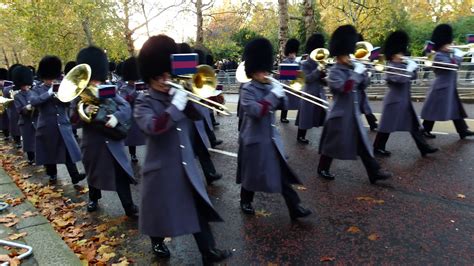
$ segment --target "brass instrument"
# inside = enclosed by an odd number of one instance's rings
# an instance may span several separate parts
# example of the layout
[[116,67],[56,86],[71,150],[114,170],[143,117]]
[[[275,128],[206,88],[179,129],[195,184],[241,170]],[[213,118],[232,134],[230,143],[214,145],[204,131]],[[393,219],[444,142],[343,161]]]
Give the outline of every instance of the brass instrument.
[[[432,53],[425,57],[403,57],[403,59],[410,59],[420,61],[422,61],[426,67],[441,69],[455,71],[457,71],[459,66],[457,64],[442,62],[436,62],[434,61],[435,53]],[[437,63],[436,64],[436,65],[433,64]]]
[[1,96],[0,97],[0,114],[4,114],[8,107],[12,104],[14,100],[12,99]]
[[[176,89],[182,90],[188,94],[188,100],[195,103],[203,106],[224,115],[230,115],[227,107],[207,98],[214,96],[217,85],[217,79],[214,70],[211,66],[205,65],[198,65],[197,68],[197,72],[191,76],[186,75],[182,75],[177,77],[175,82],[171,81],[166,82],[168,85]],[[190,89],[188,91],[185,87]]]
[[312,51],[309,56],[312,60],[318,63],[320,71],[321,70],[325,70],[327,64],[331,63],[329,59],[330,53],[328,49],[324,48],[317,48]]
[[[295,80],[291,81],[289,85],[282,83],[276,80],[272,77],[269,76],[265,77],[273,82],[277,82],[285,88],[284,91],[301,99],[307,101],[311,103],[319,106],[325,109],[328,109],[329,102],[325,101],[325,100],[302,91],[305,80],[304,74],[302,71],[298,71],[298,75]],[[236,71],[236,78],[238,82],[245,83],[250,81],[245,72],[245,60],[239,64],[239,65]]]
[[474,43],[468,43],[470,44],[460,45],[453,45],[448,48],[452,48],[451,49],[455,48],[463,50],[465,50],[465,52],[474,52]]
[[369,60],[371,53],[373,49],[373,45],[370,43],[365,41],[361,41],[356,43],[356,46],[354,55],[355,59],[360,60]]

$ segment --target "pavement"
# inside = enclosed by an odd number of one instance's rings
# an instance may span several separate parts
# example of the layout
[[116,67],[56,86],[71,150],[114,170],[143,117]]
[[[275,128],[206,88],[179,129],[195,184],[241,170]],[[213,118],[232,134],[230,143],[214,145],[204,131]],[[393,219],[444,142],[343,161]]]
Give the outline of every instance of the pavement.
[[[451,122],[435,123],[436,138],[428,142],[441,149],[438,153],[422,158],[408,132],[392,134],[386,148],[392,152],[392,157],[379,160],[383,167],[394,173],[393,179],[374,185],[370,184],[361,161],[334,161],[331,172],[336,175],[336,180],[328,182],[317,177],[316,169],[319,158],[318,149],[321,128],[308,130],[309,145],[301,145],[296,142],[297,129],[292,121],[288,124],[279,125],[289,160],[289,164],[304,181],[304,185],[296,188],[304,205],[313,211],[313,215],[296,222],[291,221],[281,195],[257,193],[254,204],[258,215],[249,217],[241,213],[239,207],[239,186],[235,184],[237,141],[237,119],[235,115],[228,117],[216,116],[221,125],[216,129],[216,135],[225,142],[211,153],[217,170],[225,176],[208,189],[211,200],[226,222],[211,224],[218,247],[234,250],[233,257],[224,262],[229,265],[282,264],[302,265],[327,264],[402,264],[406,265],[439,264],[472,265],[474,261],[474,139],[460,140]],[[191,235],[170,239],[168,243],[172,256],[170,260],[156,260],[151,252],[149,239],[137,232],[137,221],[126,220],[117,225],[119,234],[125,234],[125,241],[114,249],[118,256],[125,256],[139,265],[167,265],[200,264],[200,255]],[[120,219],[124,214],[115,192],[104,192],[99,211],[89,215],[84,208],[80,211],[90,222],[101,223],[110,219]],[[86,200],[88,196],[79,194],[73,187],[64,166],[59,166],[59,185],[64,191],[64,195],[75,201]],[[144,154],[144,146],[137,148],[139,163],[133,167],[139,180]],[[29,181],[47,183],[44,173],[34,173]],[[227,104],[234,113],[237,96],[226,95]],[[380,101],[370,101],[375,114],[379,114],[383,105]],[[131,188],[135,201],[139,203],[140,185]],[[469,117],[474,117],[474,105],[464,104]],[[422,103],[415,103],[415,108],[419,113]],[[474,128],[474,120],[468,120],[469,127]],[[295,112],[290,111],[289,117],[294,120]],[[371,140],[375,138],[375,133],[368,133]],[[36,249],[34,259],[40,256]],[[34,172],[34,167],[24,170]],[[0,194],[5,193],[0,184]]]

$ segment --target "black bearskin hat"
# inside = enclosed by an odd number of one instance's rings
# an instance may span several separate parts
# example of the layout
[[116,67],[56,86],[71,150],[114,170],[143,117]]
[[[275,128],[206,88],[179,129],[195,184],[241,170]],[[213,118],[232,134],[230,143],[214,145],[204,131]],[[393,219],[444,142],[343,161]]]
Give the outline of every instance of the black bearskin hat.
[[364,38],[362,34],[360,33],[358,33],[358,38],[357,42],[363,42],[364,40]]
[[206,64],[210,66],[214,66],[214,59],[212,55],[211,54],[207,54],[206,59]]
[[109,72],[113,72],[115,71],[117,66],[115,62],[109,62]]
[[61,60],[56,56],[44,56],[39,63],[38,70],[38,75],[40,79],[45,80],[52,79],[56,79],[60,77],[61,76],[62,66]]
[[323,48],[325,44],[325,39],[323,35],[318,33],[315,33],[309,37],[306,43],[306,53],[309,54],[315,49],[319,48]]
[[77,65],[75,61],[71,61],[67,62],[64,68],[64,74],[66,74],[73,68]]
[[256,38],[248,43],[245,47],[243,57],[245,61],[245,70],[246,74],[250,77],[254,73],[260,71],[264,71],[271,72],[273,65],[273,49],[272,45],[268,39],[262,38]]
[[140,51],[138,58],[139,73],[143,80],[148,84],[152,78],[159,76],[166,72],[171,73],[171,54],[174,54],[178,52],[178,48],[177,45],[173,39],[165,35],[157,35],[149,38],[144,44]]
[[434,44],[433,50],[437,51],[443,46],[447,44],[449,44],[453,42],[453,31],[451,26],[447,24],[441,24],[437,26],[436,27],[432,34],[431,40]]
[[115,73],[119,76],[122,77],[123,73],[123,63],[125,62],[121,61],[123,62],[119,62],[117,65]]
[[14,79],[12,78],[13,70],[17,67],[22,65],[17,63],[12,65],[11,65],[8,70],[8,80],[12,81]]
[[354,53],[355,45],[358,40],[358,34],[355,28],[351,25],[344,25],[337,28],[334,32],[331,38],[329,45],[329,49],[332,57],[333,56],[348,55]]
[[291,38],[286,42],[284,51],[284,55],[287,56],[291,53],[297,53],[299,49],[300,43],[297,39]]
[[20,65],[15,68],[12,73],[12,80],[15,86],[18,87],[28,85],[32,86],[33,82],[33,73],[30,68],[26,67],[27,66]]
[[5,68],[0,68],[0,80],[8,80],[8,70]]
[[107,56],[103,50],[94,46],[90,46],[82,49],[77,55],[76,60],[76,64],[88,64],[91,68],[92,72],[91,76],[91,80],[100,81],[105,81],[107,78],[109,70],[109,64]]
[[181,43],[177,44],[178,46],[178,53],[184,54],[193,53],[193,50],[189,44],[185,43]]
[[194,53],[198,54],[198,63],[199,65],[206,64],[206,54],[203,50],[196,48],[194,49]]
[[131,57],[129,58],[123,62],[122,68],[122,75],[124,81],[136,81],[140,79],[139,77],[137,60],[136,57]]
[[402,53],[406,55],[408,51],[408,46],[409,38],[406,32],[402,31],[396,31],[392,33],[387,37],[387,38],[384,45],[384,54],[387,59],[387,60],[391,60],[394,54]]
[[35,67],[34,67],[30,65],[28,66],[27,66],[32,72],[33,74],[33,78],[36,74],[36,70]]

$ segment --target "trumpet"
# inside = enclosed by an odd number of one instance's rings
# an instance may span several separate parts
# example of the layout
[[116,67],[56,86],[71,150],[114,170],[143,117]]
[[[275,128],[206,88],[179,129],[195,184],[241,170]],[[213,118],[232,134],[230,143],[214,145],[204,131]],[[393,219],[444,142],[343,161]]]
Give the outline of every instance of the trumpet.
[[[265,77],[273,82],[277,82],[285,88],[284,91],[301,99],[307,101],[311,103],[319,106],[325,109],[328,109],[329,102],[325,100],[318,97],[312,95],[303,91],[302,90],[304,82],[304,74],[302,71],[298,71],[298,75],[295,80],[291,81],[289,85],[282,83],[270,76]],[[239,64],[239,65],[236,71],[236,78],[238,82],[245,83],[250,81],[245,72],[245,60]]]
[[188,100],[195,103],[203,106],[224,115],[230,115],[227,107],[207,98],[214,96],[217,84],[217,80],[214,71],[212,67],[207,65],[198,65],[197,68],[197,72],[191,76],[177,76],[176,81],[167,81],[166,83],[170,86],[176,89],[182,90],[188,94]]

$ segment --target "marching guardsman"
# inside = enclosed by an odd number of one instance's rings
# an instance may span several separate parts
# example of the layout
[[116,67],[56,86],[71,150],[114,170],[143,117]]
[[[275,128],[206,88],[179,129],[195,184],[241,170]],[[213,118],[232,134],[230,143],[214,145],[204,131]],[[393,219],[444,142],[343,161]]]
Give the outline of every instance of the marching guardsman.
[[[136,83],[140,78],[138,72],[137,60],[135,57],[131,57],[123,62],[122,69],[122,78],[127,83],[118,89],[119,95],[123,97],[130,105],[133,113],[135,100],[140,92],[136,88]],[[138,162],[136,154],[136,146],[140,146],[145,145],[145,136],[136,123],[132,116],[131,126],[128,132],[127,136],[125,140],[125,146],[128,146],[129,151],[132,163]]]
[[35,157],[36,165],[44,165],[46,169],[46,174],[49,176],[51,184],[57,181],[57,164],[65,164],[73,184],[76,184],[85,178],[85,174],[79,173],[75,163],[81,160],[81,156],[79,146],[72,133],[72,128],[67,110],[69,106],[56,98],[55,89],[60,86],[56,82],[61,76],[61,62],[59,58],[55,56],[46,56],[39,62],[38,74],[43,84],[33,87],[29,95],[30,104],[38,111],[38,119],[36,125],[35,152]]
[[[300,43],[297,39],[291,38],[286,42],[284,51],[285,59],[280,63],[284,63],[295,64],[296,62],[296,57],[299,50]],[[298,110],[300,105],[300,98],[297,97],[293,95],[287,95],[288,100],[288,104],[287,109],[283,110],[281,110],[280,122],[283,123],[289,123],[289,120],[287,118],[288,110]]]
[[[191,130],[193,136],[192,138],[193,150],[199,161],[208,185],[210,185],[214,182],[222,178],[222,174],[218,173],[212,160],[211,155],[208,149],[212,147],[211,142],[213,136],[215,142],[215,136],[212,129],[212,124],[210,116],[210,112],[211,110],[198,104],[190,103],[197,112],[198,112],[201,119],[193,121],[193,127]],[[186,43],[179,43],[178,46],[178,50],[180,54],[192,53],[191,47]],[[199,61],[203,64],[203,58]],[[204,54],[201,50],[200,54],[203,55]],[[208,133],[212,133],[209,137]]]
[[[107,115],[108,119],[106,123],[98,125],[96,121],[89,123],[83,123],[81,147],[84,167],[87,174],[87,180],[89,188],[89,202],[86,209],[90,212],[96,211],[98,207],[98,200],[102,197],[101,190],[116,191],[118,195],[127,216],[134,217],[138,214],[138,208],[133,202],[130,185],[136,183],[130,161],[126,154],[123,140],[112,139],[105,134],[104,126],[108,128],[114,129],[120,124],[128,124],[131,118],[131,109],[129,104],[123,98],[118,95],[114,95],[114,98],[108,98],[117,104],[117,112]],[[106,81],[109,70],[109,63],[106,55],[103,50],[97,47],[91,46],[81,50],[78,54],[76,60],[77,64],[88,64],[92,71],[89,85],[98,86]],[[87,115],[91,115],[99,110],[100,106],[84,103],[84,110]]]
[[18,122],[22,138],[23,146],[23,150],[27,155],[28,162],[31,166],[34,164],[35,154],[35,133],[36,131],[35,126],[37,118],[37,114],[34,110],[29,100],[31,92],[31,87],[33,83],[33,73],[30,68],[23,66],[18,66],[13,72],[13,81],[16,87],[19,88],[19,92],[14,97],[14,105],[19,115],[19,120]]
[[330,173],[330,168],[333,158],[344,160],[355,160],[359,155],[367,171],[369,179],[372,184],[379,180],[388,179],[392,175],[381,168],[373,156],[373,149],[369,142],[367,131],[365,129],[360,118],[360,109],[357,90],[360,84],[364,82],[367,77],[365,73],[367,68],[361,63],[351,61],[350,54],[354,53],[356,43],[358,38],[357,33],[354,27],[350,25],[344,25],[335,30],[330,41],[329,48],[331,55],[336,57],[336,64],[332,66],[329,70],[327,81],[330,89],[334,97],[334,101],[331,107],[326,121],[323,130],[319,147],[319,151],[321,155],[318,168],[318,174],[325,179],[332,180],[336,177]]
[[199,170],[195,162],[191,138],[192,120],[200,118],[193,105],[187,104],[187,93],[180,90],[171,89],[167,83],[171,78],[171,64],[170,55],[178,52],[178,48],[173,39],[163,35],[150,37],[140,50],[138,61],[141,76],[148,87],[148,92],[139,96],[136,101],[134,115],[138,125],[145,133],[147,137],[146,155],[143,170],[139,224],[140,232],[151,237],[153,253],[160,258],[170,258],[170,253],[164,242],[164,237],[173,237],[189,234],[193,234],[205,265],[224,260],[232,254],[227,250],[220,250],[216,248],[214,238],[208,222],[223,221],[211,203]]
[[[421,115],[423,120],[424,136],[430,138],[437,137],[431,133],[434,125],[435,121],[445,121],[452,120],[461,139],[470,136],[474,136],[474,132],[470,131],[464,119],[467,115],[460,100],[457,88],[458,67],[451,70],[433,68],[436,77],[431,86],[431,88],[422,108]],[[453,41],[453,31],[450,25],[446,24],[440,24],[434,30],[430,41],[434,42],[434,49],[436,52],[433,64],[434,66],[447,67],[445,64],[435,64],[438,62],[455,64],[459,66],[462,62],[464,54],[460,49],[450,49]]]
[[[21,147],[21,134],[20,129],[18,125],[19,115],[15,108],[14,104],[9,104],[6,110],[8,117],[8,127],[9,133],[13,140],[15,145],[15,148],[20,149]],[[13,99],[15,94],[19,92],[19,89],[12,84],[12,86],[4,87],[3,92],[3,97]],[[12,80],[13,70],[17,67],[22,66],[19,64],[13,64],[9,69],[9,80]]]
[[[9,126],[8,115],[6,109],[4,108],[3,112],[0,116],[0,131],[1,129],[4,136],[4,140],[8,140],[9,136]],[[3,96],[3,92],[4,88],[13,85],[10,83],[12,82],[8,80],[8,70],[4,68],[0,68],[0,96]]]
[[[423,156],[429,153],[435,152],[439,149],[429,146],[423,136],[423,132],[415,110],[411,101],[411,81],[416,78],[416,70],[418,66],[413,60],[407,60],[405,65],[403,58],[408,52],[409,36],[403,31],[397,31],[390,34],[385,42],[384,49],[384,54],[390,68],[390,72],[395,72],[386,74],[386,79],[389,91],[384,97],[382,117],[374,143],[374,151],[375,155],[386,156],[390,156],[390,152],[386,150],[386,144],[389,138],[391,132],[406,131],[410,132],[418,148]],[[411,75],[411,77],[403,76],[404,75]]]
[[125,85],[125,82],[122,77],[123,75],[123,66],[124,62],[123,61],[119,63],[118,62],[115,72],[115,84],[117,87],[118,88],[123,87],[121,86]]
[[[369,100],[366,92],[366,88],[370,85],[369,72],[367,71],[363,74],[367,77],[359,84],[359,87],[357,88],[360,110],[360,111],[365,117],[369,125],[370,130],[373,131],[377,131],[378,126],[377,121],[377,119],[373,113],[373,112],[369,103]],[[359,34],[358,33],[358,41],[360,42],[364,41],[363,35]]]
[[[308,144],[310,142],[306,138],[306,133],[308,129],[323,126],[326,115],[326,109],[306,101],[301,100],[297,117],[295,124],[298,126],[297,142],[304,144]],[[305,85],[303,89],[306,92],[321,99],[326,100],[326,97],[324,88],[325,84],[326,70],[320,68],[319,63],[308,57],[308,59],[302,62],[301,69],[305,75]],[[306,53],[310,54],[315,49],[324,47],[325,41],[323,34],[316,33],[309,37],[306,44]]]
[[[77,141],[79,138],[77,134],[77,130],[80,126],[80,120],[77,114],[77,112],[75,112],[77,106],[78,98],[77,98],[72,101],[71,101],[68,112],[69,113],[70,121],[72,126],[73,134]],[[63,74],[66,75],[73,68],[77,65],[75,61],[71,61],[67,62],[64,68]]]
[[300,198],[290,184],[301,184],[301,182],[289,166],[286,160],[282,139],[275,125],[275,117],[274,110],[286,108],[287,100],[282,85],[269,76],[273,65],[273,47],[267,39],[259,38],[247,43],[244,51],[245,69],[246,75],[252,80],[242,86],[240,94],[240,111],[239,116],[242,120],[239,135],[239,142],[237,178],[237,183],[241,185],[241,199],[240,203],[241,209],[245,214],[256,214],[252,204],[255,192],[281,193],[287,205],[291,219],[295,219],[308,216],[312,212],[300,206]]

